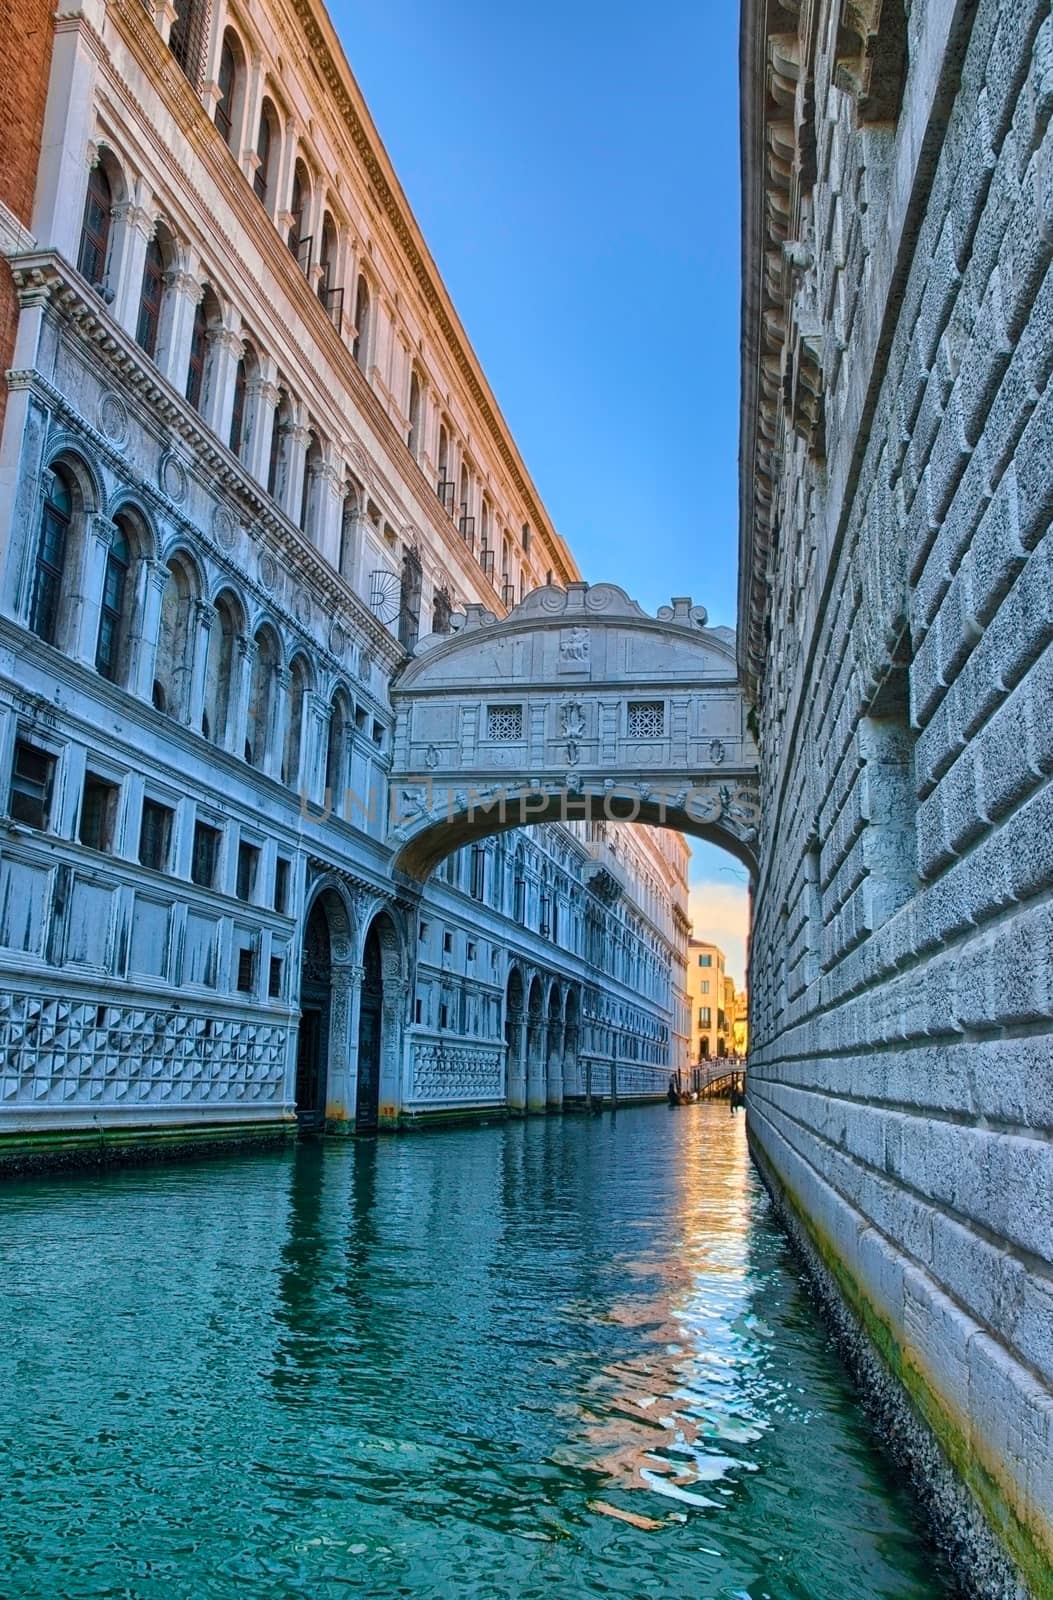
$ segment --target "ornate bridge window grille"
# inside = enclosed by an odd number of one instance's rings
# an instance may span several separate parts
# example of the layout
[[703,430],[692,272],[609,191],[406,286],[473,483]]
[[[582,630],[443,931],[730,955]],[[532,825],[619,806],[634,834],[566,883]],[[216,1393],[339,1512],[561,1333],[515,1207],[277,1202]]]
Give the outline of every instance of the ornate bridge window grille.
[[487,711],[487,738],[494,742],[516,742],[523,738],[523,715],[522,706],[488,706]]
[[646,739],[663,737],[665,729],[665,707],[663,701],[630,701],[628,705],[627,733],[629,737]]

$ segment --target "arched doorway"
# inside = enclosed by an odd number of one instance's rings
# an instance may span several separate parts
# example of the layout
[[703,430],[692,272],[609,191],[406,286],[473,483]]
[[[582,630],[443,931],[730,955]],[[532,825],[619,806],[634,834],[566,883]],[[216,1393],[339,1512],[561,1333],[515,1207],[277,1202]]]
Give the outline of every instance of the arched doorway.
[[363,975],[360,1001],[355,1116],[356,1132],[372,1133],[377,1130],[379,1119],[380,1074],[383,1036],[384,994],[382,949],[377,924],[374,920],[367,935],[363,957]]
[[296,1113],[303,1131],[321,1131],[324,1126],[327,1082],[327,1066],[332,984],[332,957],[329,919],[320,897],[313,905],[306,924],[301,969],[300,1015],[295,1093]]

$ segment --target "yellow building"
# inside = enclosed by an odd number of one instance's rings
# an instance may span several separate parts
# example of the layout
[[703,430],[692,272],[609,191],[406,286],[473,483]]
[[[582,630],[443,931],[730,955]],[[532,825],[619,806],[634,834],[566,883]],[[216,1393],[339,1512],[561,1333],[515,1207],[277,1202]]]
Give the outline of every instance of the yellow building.
[[725,954],[717,945],[691,938],[688,951],[688,991],[691,1008],[691,1061],[696,1062],[729,1053],[731,1032],[729,1028],[726,1001],[726,990],[729,983],[733,994],[734,982],[725,976]]

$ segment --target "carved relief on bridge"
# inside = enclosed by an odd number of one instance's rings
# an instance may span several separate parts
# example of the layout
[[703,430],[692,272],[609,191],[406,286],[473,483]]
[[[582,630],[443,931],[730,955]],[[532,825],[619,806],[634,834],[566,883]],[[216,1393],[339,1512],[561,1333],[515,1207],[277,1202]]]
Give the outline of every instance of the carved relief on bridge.
[[679,597],[652,618],[617,586],[576,584],[535,590],[501,622],[479,605],[467,608],[453,634],[426,637],[392,686],[396,723],[391,780],[391,834],[402,868],[421,875],[421,851],[407,847],[421,835],[445,827],[427,846],[429,864],[471,835],[555,815],[648,821],[714,836],[726,834],[748,856],[755,831],[757,757],[736,675],[734,634],[728,629],[709,629],[705,609]]

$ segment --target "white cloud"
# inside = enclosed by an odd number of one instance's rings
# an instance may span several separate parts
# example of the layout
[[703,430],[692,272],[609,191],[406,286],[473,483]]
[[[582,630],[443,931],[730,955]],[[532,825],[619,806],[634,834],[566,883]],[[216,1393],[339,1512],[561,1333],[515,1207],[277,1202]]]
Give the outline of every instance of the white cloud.
[[691,883],[689,906],[695,937],[715,943],[726,953],[726,973],[734,978],[737,987],[743,987],[746,970],[746,950],[749,922],[749,900],[746,885],[708,881]]

